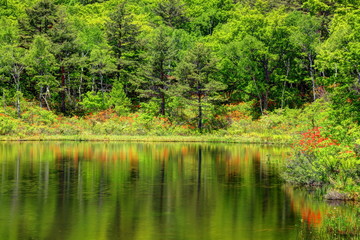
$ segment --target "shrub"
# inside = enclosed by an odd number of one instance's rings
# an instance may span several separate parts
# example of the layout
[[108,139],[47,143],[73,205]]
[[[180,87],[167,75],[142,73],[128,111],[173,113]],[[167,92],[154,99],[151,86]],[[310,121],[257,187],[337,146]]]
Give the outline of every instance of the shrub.
[[347,145],[337,143],[337,141],[325,136],[322,132],[322,128],[318,127],[304,132],[301,139],[294,145],[294,154],[287,164],[284,175],[285,179],[296,184],[305,185],[314,185],[331,184],[334,189],[345,190],[352,186],[358,186],[360,183],[360,161],[359,154],[356,152],[355,145],[351,147]]
[[108,100],[108,96],[103,92],[97,92],[91,91],[86,93],[80,105],[82,105],[85,111],[85,113],[89,113],[94,112],[101,111],[109,108]]
[[19,121],[11,117],[4,114],[0,113],[0,135],[6,135],[11,134],[16,132],[17,125],[18,127],[19,125]]
[[123,89],[123,85],[121,83],[117,82],[115,82],[111,91],[109,94],[109,99],[108,103],[115,111],[118,115],[125,115],[129,114],[130,110],[131,103],[129,99],[127,97]]
[[30,124],[41,125],[50,125],[55,123],[56,121],[57,123],[57,116],[51,111],[41,108],[38,106],[29,106],[21,115],[22,119],[26,122]]

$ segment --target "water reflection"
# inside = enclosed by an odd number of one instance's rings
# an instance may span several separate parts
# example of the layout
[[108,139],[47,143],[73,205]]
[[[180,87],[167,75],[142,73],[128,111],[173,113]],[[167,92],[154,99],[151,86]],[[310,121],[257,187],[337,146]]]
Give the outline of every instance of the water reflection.
[[0,239],[295,239],[296,233],[294,227],[297,221],[297,214],[291,203],[291,197],[282,188],[276,176],[276,166],[266,163],[269,157],[281,159],[286,155],[286,149],[267,146],[219,144],[181,144],[119,143],[57,142],[0,143],[0,171],[1,175],[0,194]]

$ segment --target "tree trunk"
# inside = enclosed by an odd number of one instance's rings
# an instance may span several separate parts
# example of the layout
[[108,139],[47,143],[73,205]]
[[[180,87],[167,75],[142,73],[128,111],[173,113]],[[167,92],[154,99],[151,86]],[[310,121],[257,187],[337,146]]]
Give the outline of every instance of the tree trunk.
[[6,112],[6,100],[5,91],[3,88],[3,104],[4,112]]
[[263,95],[262,93],[262,100],[261,98],[262,102],[263,108],[263,113],[268,110],[268,95],[269,91],[267,89]]
[[100,74],[100,84],[101,90],[100,88],[102,99],[103,104],[105,107],[105,97],[104,90],[105,92],[103,85],[103,77],[102,73],[98,73]]
[[203,115],[202,110],[201,93],[201,92],[198,92],[198,128],[200,133],[202,133],[202,120],[203,116],[201,115]]
[[286,83],[286,81],[284,81],[282,93],[281,102],[281,109],[283,109],[285,102],[284,98]]
[[61,106],[61,111],[64,115],[66,112],[66,103],[65,98],[66,98],[65,81],[65,70],[64,66],[61,66],[61,88],[62,86],[61,97],[62,98],[61,101],[62,101]]
[[42,92],[43,87],[41,86],[40,85],[39,94],[39,107],[42,108],[42,95],[43,97]]
[[161,103],[160,114],[164,116],[165,116],[165,95],[162,91],[161,94]]
[[252,78],[254,82],[256,90],[257,90],[257,95],[259,99],[259,103],[262,116],[263,114],[263,108],[262,99],[260,93],[260,92],[257,86],[255,77],[253,76]]
[[81,98],[82,94],[81,93],[81,89],[83,81],[83,75],[84,69],[85,68],[81,67],[80,80],[79,86],[78,89],[78,93],[79,101],[83,100]]
[[103,93],[104,92],[103,83],[103,77],[102,73],[99,73],[100,77],[100,84],[101,92]]
[[16,106],[18,118],[21,118],[21,114],[20,97],[20,84],[19,75],[15,74],[14,79],[15,77],[16,91]]
[[267,86],[266,85],[266,90],[264,94],[262,94],[262,97],[263,111],[267,111],[268,109],[268,98],[269,92],[270,80],[270,74],[271,74],[269,69],[268,64],[266,61],[264,65],[265,77],[265,82]]
[[16,94],[17,96],[16,104],[17,110],[18,119],[19,118],[21,118],[21,114],[20,99],[20,93],[18,90]]
[[20,75],[24,68],[24,66],[16,64],[13,67],[11,76],[12,75],[16,88],[16,100],[15,104],[17,109],[17,114],[19,118],[21,118],[21,114],[20,99],[20,93],[21,95],[20,88]]
[[46,105],[48,111],[50,111],[51,110],[46,98],[46,96],[43,96],[44,101]]
[[[285,102],[284,96],[285,92],[286,85],[286,81],[284,81],[282,93],[281,102],[281,109],[283,109]],[[286,64],[285,62],[286,66],[286,80],[287,80],[289,75],[290,69],[290,60],[288,60]]]
[[358,84],[360,84],[360,73],[358,69],[356,69],[356,70],[358,77]]

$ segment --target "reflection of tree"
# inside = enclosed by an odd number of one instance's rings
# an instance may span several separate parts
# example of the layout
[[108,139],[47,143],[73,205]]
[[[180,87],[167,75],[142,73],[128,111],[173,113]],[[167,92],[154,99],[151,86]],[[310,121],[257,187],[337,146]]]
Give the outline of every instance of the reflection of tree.
[[[0,208],[7,209],[12,199],[4,190],[15,183],[9,181],[19,175],[19,203],[15,207],[17,211],[10,228],[16,233],[20,224],[24,235],[37,239],[108,239],[134,239],[144,235],[151,239],[171,238],[188,239],[216,239],[220,236],[224,239],[233,239],[237,236],[255,240],[261,237],[261,229],[270,229],[279,230],[280,223],[285,219],[283,227],[293,224],[294,220],[286,197],[272,179],[264,181],[266,167],[262,161],[264,154],[272,153],[267,150],[261,153],[259,161],[253,160],[260,147],[249,146],[210,144],[177,144],[81,143],[26,143],[22,146],[8,145],[4,148],[0,142],[0,149],[7,149],[0,153],[0,159],[7,164],[0,164],[1,176],[1,185]],[[16,176],[16,157],[19,151],[23,152],[19,170]],[[26,212],[31,212],[38,221],[34,222],[32,218],[18,217]],[[0,236],[6,236],[6,230],[0,227]],[[254,229],[252,235],[243,229]],[[5,209],[2,216],[10,215]],[[34,189],[30,191],[25,182]],[[261,180],[258,172],[264,173]],[[263,184],[269,187],[264,190]]]
[[139,176],[139,161],[138,157],[134,152],[132,148],[130,148],[129,152],[130,170],[130,182],[134,183],[138,180]]
[[200,146],[199,145],[198,152],[198,179],[197,183],[198,187],[198,199],[199,201],[199,197],[201,189],[201,175],[202,159],[202,147]]
[[309,197],[309,193],[304,191],[298,190],[294,190],[293,187],[286,185],[284,190],[286,194],[289,199],[291,208],[296,214],[300,215],[303,222],[310,227],[318,226],[321,224],[323,216],[327,209],[326,205],[319,205],[312,199],[314,198]]

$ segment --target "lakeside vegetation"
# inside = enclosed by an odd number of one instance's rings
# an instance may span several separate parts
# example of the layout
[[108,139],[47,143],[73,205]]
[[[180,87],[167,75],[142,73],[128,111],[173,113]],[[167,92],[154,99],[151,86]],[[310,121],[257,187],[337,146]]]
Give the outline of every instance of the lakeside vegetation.
[[15,108],[7,107],[6,111],[12,115],[0,114],[2,122],[0,129],[2,135],[0,140],[65,140],[88,141],[155,141],[171,142],[175,141],[200,142],[226,142],[284,144],[292,145],[293,152],[285,166],[283,175],[286,180],[296,185],[317,186],[330,186],[326,199],[358,199],[359,189],[359,154],[360,134],[359,127],[356,123],[352,124],[336,125],[338,119],[330,101],[322,98],[299,109],[292,109],[286,108],[276,110],[255,120],[251,116],[251,104],[247,103],[225,106],[226,112],[222,117],[226,123],[226,127],[211,131],[205,134],[190,125],[176,125],[167,118],[154,116],[141,111],[124,116],[120,116],[112,109],[91,114],[80,117],[76,116],[68,117],[60,116],[27,102],[22,105],[28,106],[19,120]]
[[[139,1],[131,0],[0,0],[0,140],[64,140],[139,141],[213,141],[291,144],[294,150],[283,168],[283,179],[295,185],[326,188],[325,199],[359,200],[360,192],[360,18],[360,0],[297,0],[293,1],[273,0],[266,1],[226,0],[143,0]],[[329,214],[329,224],[334,226],[333,218]],[[330,226],[329,231],[343,231]]]

